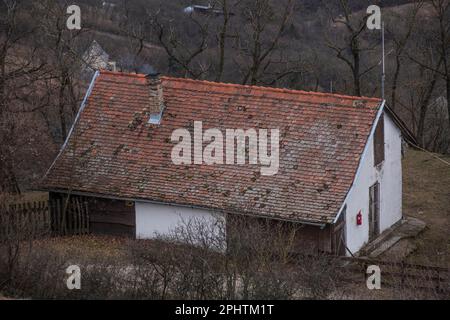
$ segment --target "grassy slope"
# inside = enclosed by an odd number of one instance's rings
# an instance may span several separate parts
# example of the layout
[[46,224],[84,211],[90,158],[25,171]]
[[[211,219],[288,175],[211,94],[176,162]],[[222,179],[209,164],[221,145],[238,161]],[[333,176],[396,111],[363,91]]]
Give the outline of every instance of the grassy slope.
[[[417,246],[417,250],[410,258],[411,262],[440,264],[450,266],[450,166],[434,158],[427,153],[410,149],[408,150],[403,162],[403,212],[405,216],[412,216],[420,219],[427,223],[427,228],[414,242]],[[450,156],[438,156],[450,163]]]

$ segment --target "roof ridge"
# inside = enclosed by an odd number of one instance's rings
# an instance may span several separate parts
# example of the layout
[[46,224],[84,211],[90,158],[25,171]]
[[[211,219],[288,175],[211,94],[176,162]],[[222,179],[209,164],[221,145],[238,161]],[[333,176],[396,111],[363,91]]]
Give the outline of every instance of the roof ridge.
[[112,71],[104,69],[102,69],[101,71],[100,69],[100,74],[106,74],[119,76],[130,77],[142,78],[146,78],[146,76],[145,74],[141,74],[128,72],[124,72]]
[[[279,93],[310,95],[314,96],[327,97],[337,98],[351,100],[365,100],[377,102],[382,102],[381,98],[368,97],[364,96],[355,96],[339,94],[329,93],[310,91],[300,90],[285,88],[279,88],[266,86],[248,85],[220,82],[206,80],[202,80],[186,78],[182,78],[166,76],[161,76],[161,78],[170,81],[184,82],[197,83],[203,83],[209,85],[224,87],[241,88],[253,89],[260,91],[267,91]],[[117,72],[105,70],[101,70],[100,73],[103,74],[141,78],[146,78],[145,74]]]
[[364,100],[380,102],[383,100],[379,98],[360,96],[354,96],[339,94],[328,93],[309,91],[284,88],[269,87],[253,85],[247,85],[231,83],[218,82],[206,80],[200,80],[185,78],[180,78],[165,76],[161,76],[161,79],[164,79],[172,81],[185,82],[193,82],[191,83],[199,82],[207,84],[212,85],[227,87],[242,88],[246,88],[253,89],[261,91],[268,91],[281,93],[309,95],[330,97],[347,99],[352,100]]

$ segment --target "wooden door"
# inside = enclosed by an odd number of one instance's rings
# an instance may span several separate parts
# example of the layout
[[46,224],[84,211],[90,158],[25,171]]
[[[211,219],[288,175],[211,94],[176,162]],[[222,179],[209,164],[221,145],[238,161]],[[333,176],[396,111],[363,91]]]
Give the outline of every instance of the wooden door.
[[377,181],[369,190],[369,241],[374,240],[380,233],[379,220],[380,222],[380,185]]

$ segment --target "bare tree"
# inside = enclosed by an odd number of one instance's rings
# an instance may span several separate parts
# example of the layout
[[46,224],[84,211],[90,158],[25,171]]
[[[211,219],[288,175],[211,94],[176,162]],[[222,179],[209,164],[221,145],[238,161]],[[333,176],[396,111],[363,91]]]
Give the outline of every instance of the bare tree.
[[[210,60],[205,63],[201,59],[203,53],[209,48],[210,36],[210,17],[198,16],[193,12],[188,15],[187,21],[184,21],[184,25],[185,31],[174,25],[181,21],[175,21],[169,17],[164,16],[163,11],[159,10],[149,14],[148,18],[150,22],[151,30],[155,33],[157,42],[165,51],[171,64],[173,64],[178,68],[180,68],[184,77],[191,77],[195,79],[203,77],[209,70],[211,65]],[[185,33],[191,31],[191,35]]]
[[[230,0],[216,0],[217,5],[222,11],[223,16],[222,23],[219,29],[218,35],[217,36],[218,40],[219,54],[219,58],[215,81],[221,81],[224,69],[226,56],[225,57],[226,52],[227,38],[230,37],[229,32],[229,26],[232,13],[230,7]],[[237,3],[232,3],[235,5]]]
[[431,0],[432,12],[432,20],[431,28],[425,34],[427,43],[431,45],[430,50],[432,50],[432,56],[437,52],[437,59],[433,59],[425,60],[409,55],[411,60],[422,67],[429,70],[438,77],[436,81],[440,78],[444,80],[446,91],[449,128],[450,126],[450,103],[447,102],[450,101],[450,0]]
[[395,64],[391,86],[391,100],[389,105],[394,111],[397,106],[399,80],[406,57],[405,52],[408,48],[408,44],[413,34],[416,30],[417,17],[423,5],[423,0],[416,0],[412,5],[411,9],[408,10],[406,19],[401,15],[394,12],[391,15],[390,20],[386,25],[387,34],[391,36],[394,47],[393,49],[395,60]]
[[[244,1],[240,9],[242,13],[244,24],[243,28],[237,28],[234,30],[235,36],[235,43],[234,48],[237,52],[237,57],[233,61],[238,65],[242,78],[241,83],[254,85],[260,83],[274,82],[286,76],[297,72],[298,67],[289,65],[289,67],[283,70],[278,69],[270,75],[270,68],[274,65],[281,65],[290,61],[283,54],[280,44],[284,33],[292,17],[294,10],[293,0],[289,0],[283,3],[275,3],[269,0],[260,0],[256,1]],[[268,75],[270,79],[266,79]]]
[[41,40],[41,45],[46,53],[46,63],[51,68],[47,81],[46,91],[51,98],[45,116],[55,115],[59,122],[60,136],[60,142],[65,142],[71,121],[76,113],[81,99],[80,90],[80,75],[85,63],[82,59],[81,47],[82,49],[81,37],[85,35],[88,30],[84,28],[80,30],[68,30],[66,26],[66,10],[68,3],[59,3],[49,0],[45,0],[36,5],[42,17],[39,27],[44,36]]
[[29,9],[30,4],[25,1],[15,0],[3,0],[0,4],[2,14],[0,14],[0,69],[0,192],[20,193],[19,186],[14,169],[14,133],[15,127],[12,115],[12,111],[16,111],[25,105],[29,96],[31,84],[35,81],[38,75],[43,68],[44,64],[40,62],[37,56],[38,50],[33,44],[32,40],[36,30],[36,26],[31,22],[24,24],[23,17],[30,13]]
[[360,97],[362,93],[361,79],[379,65],[375,63],[368,67],[364,67],[362,54],[373,49],[376,45],[370,45],[364,38],[364,34],[367,29],[366,25],[368,16],[366,15],[354,15],[348,0],[338,0],[338,12],[342,12],[341,16],[337,16],[333,9],[324,3],[329,8],[330,18],[330,22],[338,29],[336,32],[342,32],[343,39],[333,41],[327,36],[326,40],[327,46],[335,52],[336,57],[345,63],[351,71],[353,80],[353,94]]

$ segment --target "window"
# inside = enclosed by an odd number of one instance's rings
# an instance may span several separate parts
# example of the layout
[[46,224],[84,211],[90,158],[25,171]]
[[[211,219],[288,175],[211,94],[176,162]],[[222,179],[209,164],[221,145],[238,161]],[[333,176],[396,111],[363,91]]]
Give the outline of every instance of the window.
[[381,116],[376,127],[374,137],[374,165],[377,166],[381,164],[385,159],[385,155],[384,126],[384,117],[382,114]]
[[149,122],[147,123],[151,124],[154,124],[159,125],[161,121],[162,116],[162,112],[158,113],[155,113],[150,115]]

